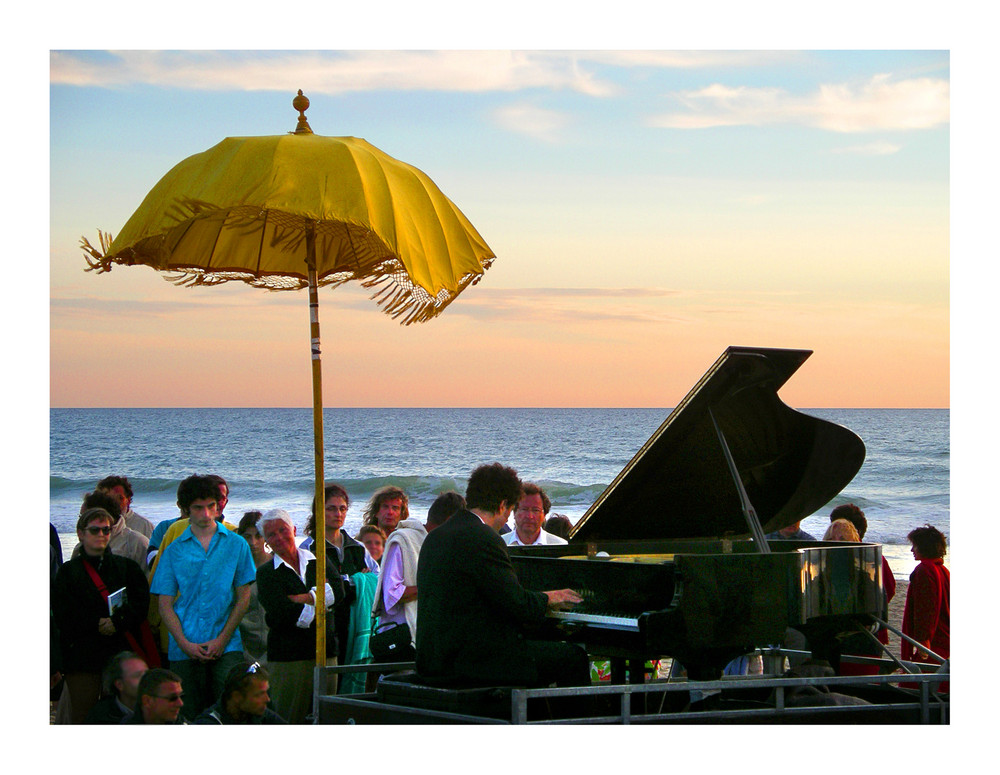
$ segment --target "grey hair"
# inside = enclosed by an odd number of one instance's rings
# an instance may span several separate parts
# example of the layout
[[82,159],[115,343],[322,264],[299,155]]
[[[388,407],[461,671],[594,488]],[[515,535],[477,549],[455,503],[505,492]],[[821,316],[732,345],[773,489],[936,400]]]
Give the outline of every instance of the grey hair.
[[295,525],[291,517],[285,510],[276,508],[265,512],[260,519],[259,524],[259,529],[262,535],[267,524],[274,521],[282,521],[289,525],[295,531]]

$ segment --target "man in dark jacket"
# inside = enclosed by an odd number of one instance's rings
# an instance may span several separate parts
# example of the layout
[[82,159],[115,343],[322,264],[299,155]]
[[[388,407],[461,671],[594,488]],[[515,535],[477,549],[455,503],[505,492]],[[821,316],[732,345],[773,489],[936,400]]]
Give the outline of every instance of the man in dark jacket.
[[149,669],[145,661],[133,651],[123,651],[113,657],[105,670],[104,679],[104,697],[92,708],[85,721],[86,724],[118,724],[128,715],[134,711],[138,697],[138,687],[142,677]]
[[470,476],[466,493],[467,508],[459,511],[427,536],[419,556],[417,582],[420,593],[420,626],[417,633],[416,664],[418,674],[430,683],[472,686],[512,685],[517,686],[589,686],[589,662],[586,652],[574,644],[526,639],[526,629],[543,623],[547,609],[564,609],[583,600],[571,589],[542,592],[525,590],[517,579],[499,531],[521,496],[521,482],[514,470],[496,463],[478,467]]
[[184,704],[181,678],[174,672],[161,668],[154,668],[145,673],[139,683],[136,706],[134,712],[123,719],[121,724],[184,724],[188,723],[179,714]]
[[245,724],[286,724],[285,720],[275,712],[267,707],[269,700],[269,677],[267,671],[256,662],[245,662],[234,667],[228,674],[222,694],[218,702],[204,711],[195,719],[194,724],[220,725]]

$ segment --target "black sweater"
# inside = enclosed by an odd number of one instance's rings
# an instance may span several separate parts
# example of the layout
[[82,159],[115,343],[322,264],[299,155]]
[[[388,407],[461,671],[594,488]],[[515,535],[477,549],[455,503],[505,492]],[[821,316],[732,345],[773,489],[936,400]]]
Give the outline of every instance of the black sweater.
[[[301,628],[296,625],[304,606],[290,601],[287,596],[308,592],[316,583],[316,560],[309,560],[306,569],[306,584],[295,572],[283,563],[276,568],[273,561],[266,562],[257,569],[258,598],[264,608],[268,632],[267,651],[268,661],[283,662],[316,659],[316,625],[315,618],[309,628]],[[328,612],[326,619],[326,644],[328,657],[338,656],[338,640],[333,616]],[[334,591],[334,603],[341,601],[345,595],[341,579],[334,577],[329,582]]]
[[[146,618],[149,607],[149,587],[144,573],[135,561],[115,555],[108,548],[100,559],[81,555],[61,564],[52,588],[52,609],[59,635],[63,671],[100,673],[110,658],[119,652],[130,648],[124,634],[127,629],[138,638],[140,624]],[[101,635],[98,630],[98,619],[109,617],[107,603],[84,567],[85,561],[95,567],[109,594],[125,587],[127,601],[110,617],[117,631],[111,636]]]

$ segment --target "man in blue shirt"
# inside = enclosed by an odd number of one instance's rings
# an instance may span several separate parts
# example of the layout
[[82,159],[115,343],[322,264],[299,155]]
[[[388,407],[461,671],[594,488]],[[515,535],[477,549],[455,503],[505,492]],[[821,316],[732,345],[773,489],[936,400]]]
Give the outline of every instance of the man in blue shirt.
[[223,497],[216,477],[195,475],[182,481],[178,489],[177,503],[183,516],[189,519],[189,525],[179,537],[164,548],[154,577],[151,593],[159,596],[159,613],[169,632],[168,656],[171,669],[181,676],[185,691],[184,713],[191,720],[221,695],[228,672],[242,660],[242,645],[238,626],[249,605],[251,585],[257,574],[248,543],[217,521],[219,502]]
[[812,536],[800,528],[801,520],[768,534],[765,537],[770,540],[786,540],[813,541],[817,540]]

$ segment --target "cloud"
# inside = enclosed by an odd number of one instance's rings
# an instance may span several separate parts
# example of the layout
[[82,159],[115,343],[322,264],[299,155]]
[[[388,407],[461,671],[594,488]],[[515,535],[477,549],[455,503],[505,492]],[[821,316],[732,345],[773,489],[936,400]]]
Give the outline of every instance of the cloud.
[[581,66],[580,60],[570,53],[490,51],[357,51],[333,52],[119,51],[96,55],[89,52],[55,51],[50,54],[50,80],[52,84],[113,88],[135,84],[202,90],[287,91],[289,81],[308,85],[308,94],[334,94],[374,90],[431,90],[473,92],[513,91],[529,88],[565,89],[593,96],[605,96],[616,91],[612,84],[598,79]]
[[659,300],[680,297],[680,292],[667,289],[651,288],[519,288],[515,289],[478,289],[474,294],[468,294],[458,303],[449,308],[448,315],[462,314],[480,320],[506,321],[536,325],[540,323],[551,324],[593,322],[676,323],[688,322],[688,318],[673,307],[668,314],[656,305]]
[[[444,313],[449,319],[461,314],[480,320],[503,320],[529,324],[598,321],[623,321],[645,323],[681,322],[687,320],[673,309],[669,315],[655,306],[659,300],[683,296],[680,292],[661,288],[529,288],[503,289],[477,288],[467,292]],[[71,328],[75,325],[126,320],[187,318],[192,314],[224,314],[230,318],[241,313],[264,314],[286,307],[305,308],[306,292],[264,293],[260,289],[242,288],[224,296],[208,294],[198,299],[189,299],[174,289],[170,299],[135,299],[88,297],[53,297],[50,301],[54,328]],[[326,305],[334,304],[338,313],[347,310],[363,312],[378,309],[370,297],[371,292],[354,283],[349,283],[334,290],[320,289],[320,316]]]
[[[209,292],[194,299],[192,289],[181,290],[165,286],[165,296],[134,298],[86,296],[51,296],[50,303],[51,312],[66,319],[80,318],[125,319],[186,317],[191,314],[214,313],[232,314],[249,310],[255,313],[278,307],[306,307],[306,291],[288,292],[268,292],[253,288],[227,289],[226,293],[213,292],[206,288]],[[368,299],[338,288],[338,306],[361,306]],[[321,289],[321,295],[328,291]]]
[[887,142],[874,142],[866,144],[851,146],[834,149],[830,152],[840,154],[865,155],[891,155],[897,153],[901,150],[901,146]]
[[553,142],[558,140],[568,122],[568,118],[565,114],[552,110],[542,108],[526,103],[517,103],[498,108],[491,113],[497,124],[506,130],[527,135],[548,142]]
[[680,129],[699,129],[724,126],[798,124],[843,133],[884,130],[902,130],[931,128],[949,123],[950,89],[948,80],[936,78],[916,78],[894,81],[889,74],[880,74],[861,84],[823,84],[812,94],[797,96],[779,88],[757,87],[732,87],[717,83],[696,91],[679,92],[672,95],[685,110],[652,117],[646,122],[653,126]]
[[136,84],[202,90],[287,91],[289,81],[306,84],[309,94],[336,94],[373,90],[432,90],[468,92],[509,92],[532,88],[564,89],[596,97],[611,96],[620,88],[590,71],[593,65],[623,68],[646,67],[676,70],[718,67],[747,67],[769,65],[802,57],[800,53],[781,51],[521,51],[488,50],[472,51],[155,51],[131,50],[106,52],[54,51],[50,53],[50,80],[52,84],[113,88]]
[[481,293],[487,295],[492,299],[507,302],[520,299],[533,301],[541,299],[564,298],[647,298],[673,297],[680,295],[679,291],[660,288],[516,288],[514,289],[481,289]]
[[629,51],[597,51],[583,52],[577,55],[586,61],[622,67],[653,67],[671,69],[691,69],[721,67],[750,67],[783,64],[802,59],[803,53],[790,51],[686,51],[627,50]]

